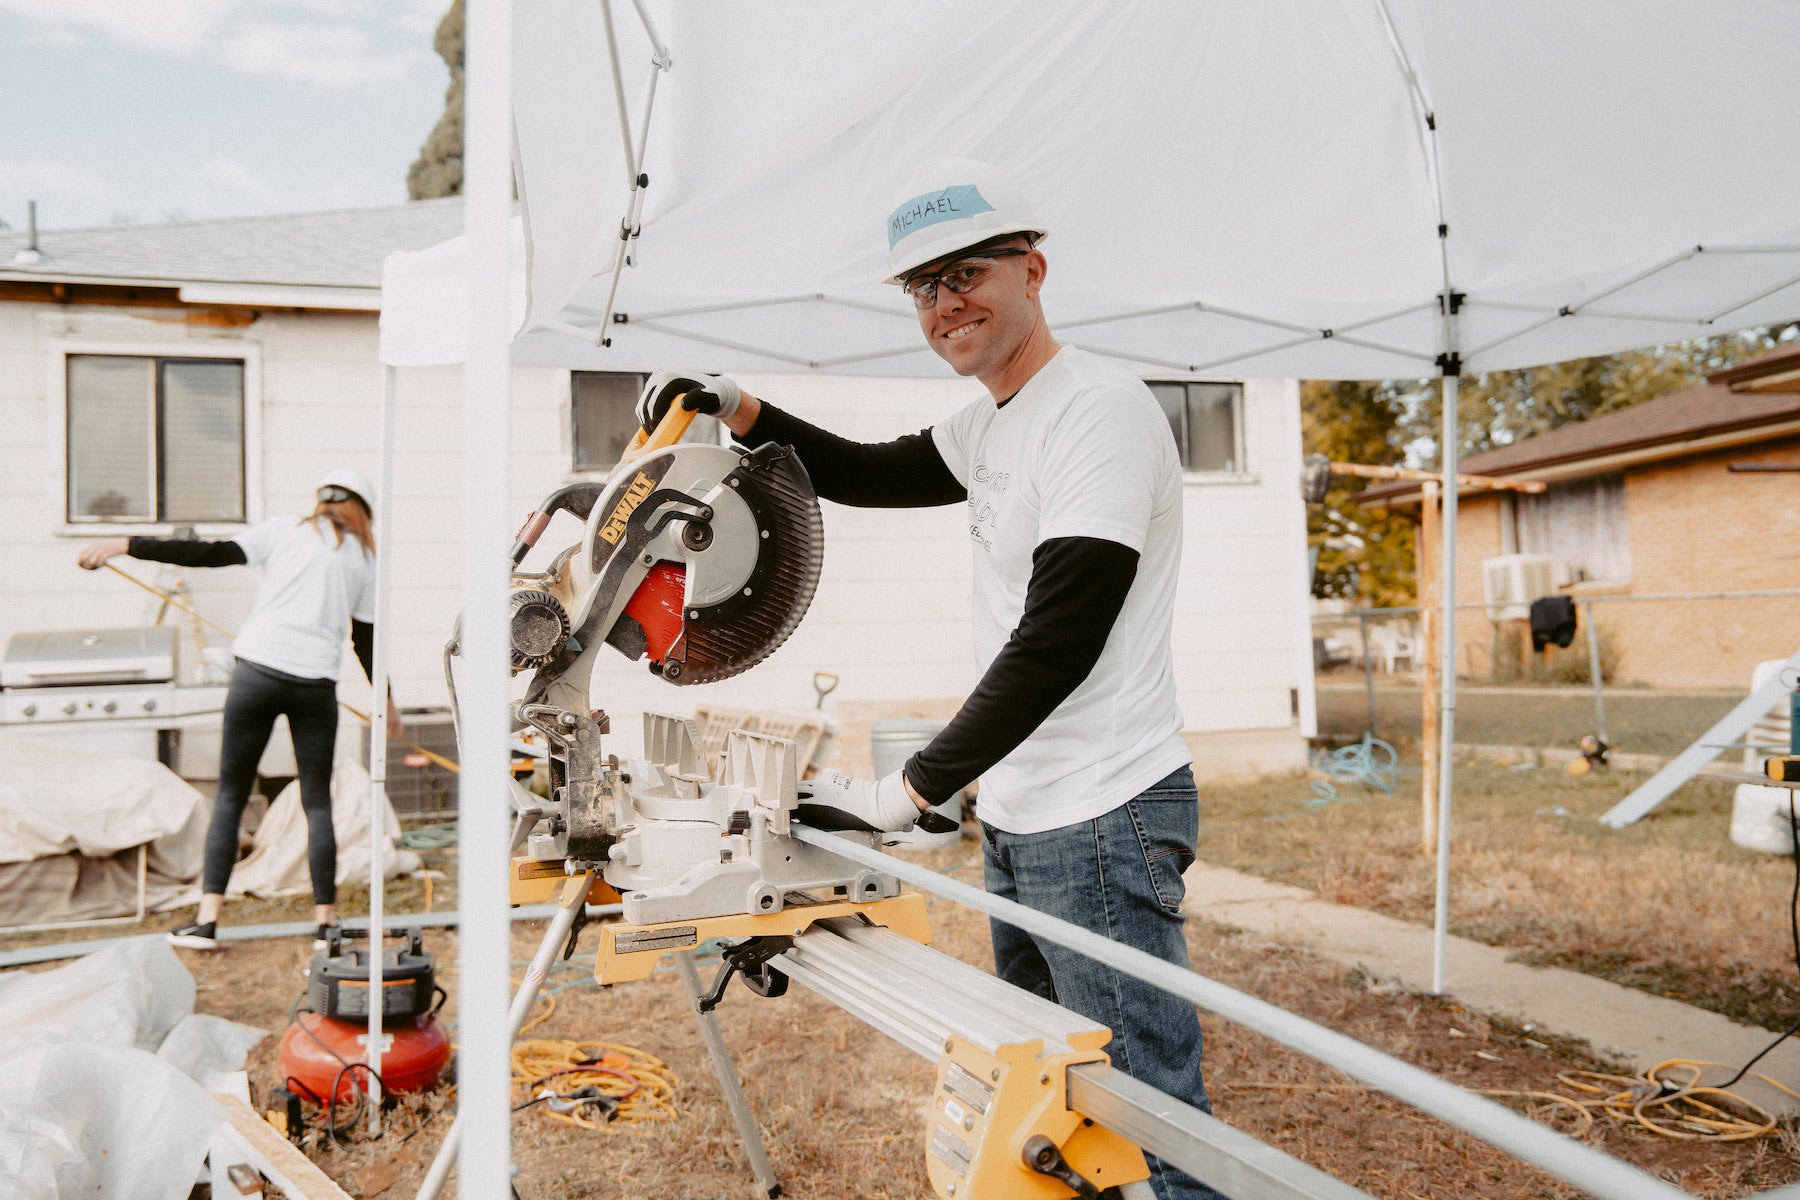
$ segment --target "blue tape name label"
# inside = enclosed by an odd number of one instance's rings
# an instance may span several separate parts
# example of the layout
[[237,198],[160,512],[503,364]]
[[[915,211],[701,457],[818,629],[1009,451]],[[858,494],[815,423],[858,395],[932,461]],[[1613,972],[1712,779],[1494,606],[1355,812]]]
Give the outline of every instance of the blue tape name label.
[[944,221],[970,217],[995,210],[973,185],[955,185],[908,200],[895,210],[889,218],[889,244],[890,250],[903,238],[912,233]]

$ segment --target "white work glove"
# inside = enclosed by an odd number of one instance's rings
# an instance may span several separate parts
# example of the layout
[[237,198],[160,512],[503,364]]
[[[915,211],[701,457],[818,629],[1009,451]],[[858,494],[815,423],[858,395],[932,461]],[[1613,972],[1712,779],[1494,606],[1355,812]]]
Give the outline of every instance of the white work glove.
[[737,410],[742,394],[738,385],[728,377],[688,372],[658,371],[648,378],[637,403],[636,414],[643,429],[647,432],[653,431],[665,415],[676,397],[686,393],[682,402],[684,408],[716,417],[721,420],[729,419]]
[[836,771],[827,771],[813,779],[801,780],[798,785],[799,808],[796,814],[803,822],[825,829],[860,829],[870,831],[896,831],[908,828],[920,817],[921,811],[908,793],[901,771],[896,771],[878,781],[852,778]]

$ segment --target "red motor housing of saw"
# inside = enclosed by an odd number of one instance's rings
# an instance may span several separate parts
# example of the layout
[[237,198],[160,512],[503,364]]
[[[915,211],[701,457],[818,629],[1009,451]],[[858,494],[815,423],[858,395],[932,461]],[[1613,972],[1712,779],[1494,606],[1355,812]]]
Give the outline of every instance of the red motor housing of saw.
[[652,567],[634,592],[623,611],[643,628],[647,646],[647,658],[659,667],[682,637],[686,570],[680,565],[664,561]]

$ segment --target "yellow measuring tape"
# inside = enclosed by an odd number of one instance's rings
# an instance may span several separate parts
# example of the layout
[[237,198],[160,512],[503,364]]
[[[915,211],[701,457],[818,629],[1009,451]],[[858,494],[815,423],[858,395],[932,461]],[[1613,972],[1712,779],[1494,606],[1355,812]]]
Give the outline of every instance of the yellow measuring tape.
[[[234,636],[231,632],[178,600],[170,592],[142,581],[108,562],[103,564],[109,570],[142,589],[158,597],[168,604],[190,615],[200,622],[229,638]],[[432,762],[453,772],[461,772],[457,762],[403,738],[394,738],[410,750],[423,755]],[[373,724],[370,716],[339,699],[338,704],[352,715],[368,724]]]

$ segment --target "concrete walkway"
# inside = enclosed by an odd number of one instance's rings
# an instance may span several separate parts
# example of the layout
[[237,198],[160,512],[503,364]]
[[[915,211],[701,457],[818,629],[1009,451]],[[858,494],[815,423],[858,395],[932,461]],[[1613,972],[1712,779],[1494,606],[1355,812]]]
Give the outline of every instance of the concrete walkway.
[[[1733,1072],[1767,1045],[1776,1035],[1676,1001],[1564,969],[1533,967],[1508,961],[1510,951],[1452,936],[1448,941],[1445,968],[1446,992],[1468,1007],[1589,1043],[1597,1053],[1641,1070],[1676,1057],[1727,1064]],[[1240,928],[1270,941],[1305,949],[1411,991],[1431,992],[1434,933],[1430,927],[1322,900],[1310,892],[1226,868],[1197,862],[1188,872],[1186,910],[1209,921]],[[1787,1039],[1752,1068],[1800,1091],[1800,1038]],[[1733,1090],[1774,1113],[1800,1113],[1800,1102],[1748,1076]]]

